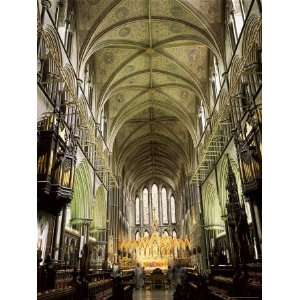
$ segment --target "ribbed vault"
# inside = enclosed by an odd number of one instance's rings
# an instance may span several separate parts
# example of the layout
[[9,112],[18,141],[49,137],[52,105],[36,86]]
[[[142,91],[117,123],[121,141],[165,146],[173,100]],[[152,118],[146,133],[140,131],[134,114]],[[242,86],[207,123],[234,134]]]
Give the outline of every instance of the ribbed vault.
[[[97,1],[87,0],[79,2],[79,24],[80,32],[77,43],[82,46],[79,54],[80,62],[79,73],[83,76],[87,63],[93,66],[97,90],[96,117],[98,121],[103,107],[107,108],[108,124],[107,144],[113,155],[113,163],[116,173],[123,176],[128,189],[133,193],[148,180],[155,178],[164,182],[175,189],[178,184],[179,176],[183,170],[187,175],[191,168],[192,149],[199,143],[199,131],[197,117],[199,105],[201,101],[207,111],[211,110],[208,102],[209,70],[209,62],[212,55],[216,56],[222,66],[223,52],[218,43],[222,36],[221,22],[222,24],[221,6],[223,2],[218,0],[205,1],[163,0],[135,0]],[[198,7],[193,6],[197,1]],[[203,6],[206,10],[200,10]]]

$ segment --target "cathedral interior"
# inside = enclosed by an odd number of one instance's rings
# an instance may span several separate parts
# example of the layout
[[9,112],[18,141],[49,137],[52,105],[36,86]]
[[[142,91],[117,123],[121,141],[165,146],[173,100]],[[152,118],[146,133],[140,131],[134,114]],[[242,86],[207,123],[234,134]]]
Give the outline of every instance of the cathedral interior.
[[[42,300],[129,299],[261,299],[262,281],[262,93],[262,13],[261,0],[37,0],[37,272],[37,299]],[[142,270],[142,279],[138,280],[137,270]]]

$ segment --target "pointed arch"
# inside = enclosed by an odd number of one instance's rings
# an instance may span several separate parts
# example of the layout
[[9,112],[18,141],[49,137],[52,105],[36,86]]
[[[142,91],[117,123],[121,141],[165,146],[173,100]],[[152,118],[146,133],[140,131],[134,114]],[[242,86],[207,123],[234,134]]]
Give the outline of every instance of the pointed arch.
[[77,93],[77,81],[76,76],[74,72],[73,67],[68,63],[67,63],[62,70],[63,75],[70,89],[73,93],[75,96]]
[[242,72],[243,68],[243,62],[241,58],[237,55],[233,58],[229,73],[230,91],[232,96],[235,96],[238,92],[239,85],[237,84],[239,80],[241,72]]
[[106,190],[102,184],[97,190],[96,192],[95,199],[95,205],[93,211],[93,217],[92,230],[96,230],[105,229],[106,227],[106,221],[107,201],[107,194]]
[[48,48],[53,58],[58,65],[58,67],[62,67],[63,63],[62,56],[61,48],[60,44],[59,37],[56,30],[53,26],[47,24],[42,30],[42,36],[46,42]]
[[[226,188],[228,173],[228,164],[226,155],[224,155],[220,162],[218,175],[219,189],[219,193],[220,205],[222,210],[222,214],[226,216],[226,212],[227,192]],[[234,159],[229,156],[230,163],[235,176],[238,188],[239,197],[241,202],[243,197],[241,181],[238,164]]]
[[222,213],[216,189],[211,183],[206,183],[203,190],[203,194],[204,218],[205,224],[209,229],[213,229],[220,230],[223,226],[224,228],[224,222],[222,219]]
[[74,194],[73,199],[71,205],[71,221],[73,224],[77,223],[81,219],[92,219],[92,183],[88,163],[85,158],[77,167],[75,171]]
[[[257,61],[257,50],[262,48],[262,35],[261,24],[262,22],[260,17],[253,15],[249,17],[245,26],[243,38],[242,49],[242,55],[247,58],[246,65],[256,63]],[[250,51],[249,55],[248,51]]]

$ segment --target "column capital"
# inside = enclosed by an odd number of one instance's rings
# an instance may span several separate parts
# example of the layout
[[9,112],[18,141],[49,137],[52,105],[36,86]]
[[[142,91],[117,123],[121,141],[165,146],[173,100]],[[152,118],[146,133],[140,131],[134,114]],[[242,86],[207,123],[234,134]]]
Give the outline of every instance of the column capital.
[[227,221],[228,217],[228,215],[222,215],[221,217],[224,222]]
[[42,0],[41,3],[44,8],[49,9],[51,6],[51,2],[48,0]]

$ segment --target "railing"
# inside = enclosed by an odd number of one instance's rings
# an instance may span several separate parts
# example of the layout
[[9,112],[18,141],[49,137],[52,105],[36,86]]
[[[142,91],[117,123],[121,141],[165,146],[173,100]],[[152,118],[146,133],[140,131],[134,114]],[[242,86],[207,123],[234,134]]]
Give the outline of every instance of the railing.
[[55,268],[47,266],[38,266],[38,300],[55,299],[72,300],[76,300],[89,299],[111,299],[113,294],[113,281],[110,277],[110,272],[101,270],[102,271],[91,271],[86,280],[82,280],[78,275],[78,272],[73,269],[59,270],[55,270]]
[[[110,272],[104,271],[91,272],[85,280],[77,276],[77,272],[70,270],[66,271],[57,271],[55,274],[56,278],[55,280],[52,273],[51,278],[45,278],[48,280],[48,284],[44,290],[38,290],[37,296],[38,300],[59,300],[57,299],[66,300],[79,300],[86,299],[90,300],[101,299],[128,300],[132,299],[133,287],[133,273],[111,279],[110,276]],[[61,284],[62,280],[66,283]]]
[[248,265],[242,266],[238,269],[233,269],[233,266],[221,267],[216,267],[212,268],[212,272],[209,281],[209,293],[217,299],[235,299],[239,297],[245,299],[263,299],[261,294],[262,290],[261,279],[261,265],[257,264],[258,265]]
[[173,300],[186,299],[194,300],[201,299],[210,299],[214,300],[217,299],[221,300],[248,299],[262,299],[261,290],[262,288],[260,278],[261,280],[261,268],[253,268],[253,266],[247,265],[239,271],[233,269],[232,266],[222,267],[223,268],[218,267],[212,268],[212,272],[208,277],[187,272],[183,279],[182,285],[177,285]]
[[76,288],[74,287],[66,287],[68,288],[59,289],[55,289],[48,291],[44,293],[38,293],[37,298],[39,300],[80,300],[77,295],[76,292]]
[[[117,185],[117,181],[109,165],[109,150],[97,126],[93,115],[87,103],[87,100],[81,88],[74,90],[74,82],[70,82],[70,75],[64,68],[58,58],[57,51],[53,47],[53,45],[47,36],[47,33],[39,26],[41,38],[41,43],[48,51],[46,61],[51,64],[52,68],[56,70],[58,77],[57,81],[63,84],[63,89],[66,95],[66,99],[64,99],[64,104],[66,116],[65,122],[69,125],[68,119],[71,114],[73,126],[75,121],[75,129],[80,130],[76,134],[81,134],[81,138],[79,142],[81,148],[86,157],[90,155],[86,150],[91,149],[92,156],[89,160],[97,175],[107,189],[113,186]],[[45,83],[51,72],[41,73],[44,68],[41,68],[39,79],[39,82],[55,109],[58,96],[52,97],[53,94],[49,85]],[[70,64],[72,66],[66,53],[63,52],[64,57]],[[74,70],[72,68],[72,75],[75,79],[76,77]],[[39,59],[45,63],[42,58]]]
[[[260,33],[260,26],[253,34],[252,39],[248,46],[246,53],[244,53],[238,65],[230,64],[228,71],[229,75],[234,72],[229,85],[228,83],[228,79],[226,79],[227,84],[223,83],[212,113],[207,125],[202,136],[197,150],[199,159],[199,162],[195,170],[191,179],[192,182],[204,182],[215,164],[222,154],[228,143],[233,136],[233,129],[236,130],[238,122],[240,122],[244,113],[240,102],[235,102],[236,98],[240,101],[241,97],[239,94],[241,84],[244,80],[243,77],[251,70],[251,78],[247,77],[253,98],[253,96],[261,86],[261,68],[259,63],[248,66],[248,57],[252,56],[256,40]],[[241,47],[240,42],[244,33],[242,31],[237,47]]]

